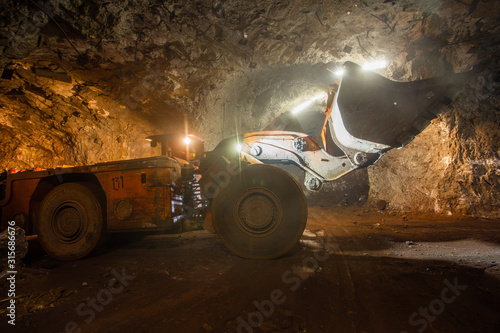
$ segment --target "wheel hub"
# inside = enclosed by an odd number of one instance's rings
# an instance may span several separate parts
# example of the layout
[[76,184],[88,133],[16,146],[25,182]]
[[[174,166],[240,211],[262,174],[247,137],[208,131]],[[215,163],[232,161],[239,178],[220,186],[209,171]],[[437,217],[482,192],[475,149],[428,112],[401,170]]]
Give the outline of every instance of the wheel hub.
[[80,213],[76,207],[70,206],[64,206],[59,208],[55,215],[54,221],[57,232],[59,235],[65,238],[70,239],[77,235],[81,227],[82,223],[82,218]]
[[279,224],[281,220],[282,212],[281,205],[276,195],[267,189],[261,188],[253,188],[255,189],[250,189],[241,194],[235,205],[235,211],[236,221],[245,232],[255,236],[256,235],[263,236],[273,231]]

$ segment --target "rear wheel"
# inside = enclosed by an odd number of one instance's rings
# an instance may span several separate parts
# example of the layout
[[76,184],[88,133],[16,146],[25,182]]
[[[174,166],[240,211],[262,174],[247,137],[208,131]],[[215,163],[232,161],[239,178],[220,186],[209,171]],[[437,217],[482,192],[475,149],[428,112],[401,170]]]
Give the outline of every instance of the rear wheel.
[[303,193],[296,181],[285,172],[276,167],[268,165],[249,165],[241,169],[241,173],[232,177],[226,187],[219,188],[219,194],[214,198],[212,207],[214,228],[222,242],[232,251],[242,257],[254,259],[269,259],[278,257],[285,254],[297,244],[304,230],[307,219],[307,204]]
[[52,257],[59,260],[73,260],[80,259],[88,255],[100,244],[105,232],[104,228],[105,226],[101,205],[91,189],[84,185],[79,183],[66,183],[56,187],[47,194],[41,204],[37,227],[37,231],[40,243],[46,252]]

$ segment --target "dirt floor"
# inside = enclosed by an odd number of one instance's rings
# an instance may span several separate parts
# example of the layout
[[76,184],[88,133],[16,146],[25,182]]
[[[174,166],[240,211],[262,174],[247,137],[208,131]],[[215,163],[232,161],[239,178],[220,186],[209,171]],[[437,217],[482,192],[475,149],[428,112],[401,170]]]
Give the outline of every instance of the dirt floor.
[[216,236],[205,231],[195,231],[177,235],[114,234],[104,252],[83,260],[71,262],[58,262],[37,251],[34,243],[16,280],[17,302],[16,327],[7,324],[7,285],[2,278],[0,332],[421,332],[500,332],[500,221],[451,217],[405,216],[383,213],[370,213],[361,209],[312,207],[309,212],[308,226],[300,245],[290,254],[280,259],[260,261],[241,259],[227,250]]

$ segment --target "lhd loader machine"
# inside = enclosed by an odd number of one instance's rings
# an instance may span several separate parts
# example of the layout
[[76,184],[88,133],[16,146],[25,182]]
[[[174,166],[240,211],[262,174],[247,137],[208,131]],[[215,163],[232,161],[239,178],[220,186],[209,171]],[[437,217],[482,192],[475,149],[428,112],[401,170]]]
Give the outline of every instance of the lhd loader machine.
[[[9,221],[25,229],[27,235],[37,235],[41,245],[48,255],[60,260],[73,260],[85,257],[101,245],[107,232],[121,231],[164,230],[182,231],[183,222],[210,219],[214,230],[226,247],[239,256],[254,259],[270,259],[284,255],[296,245],[305,229],[308,211],[304,191],[319,191],[324,182],[333,181],[354,170],[372,165],[391,149],[403,147],[424,129],[451,101],[449,94],[458,81],[457,76],[409,82],[394,82],[372,72],[363,71],[359,65],[348,62],[343,65],[345,73],[336,83],[328,88],[324,120],[320,126],[320,138],[303,132],[295,116],[290,112],[283,113],[260,132],[248,133],[222,140],[213,151],[205,152],[203,141],[197,137],[172,134],[157,135],[146,138],[152,146],[161,145],[161,156],[103,163],[93,165],[24,171],[5,171],[0,176],[1,230],[6,229]],[[280,167],[287,164],[296,166],[302,175],[303,184]]]

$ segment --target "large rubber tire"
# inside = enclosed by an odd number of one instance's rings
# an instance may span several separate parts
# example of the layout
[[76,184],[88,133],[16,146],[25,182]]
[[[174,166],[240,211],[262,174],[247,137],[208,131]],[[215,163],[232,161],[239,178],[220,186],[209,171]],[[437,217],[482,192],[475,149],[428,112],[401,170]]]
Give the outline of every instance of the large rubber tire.
[[105,226],[102,207],[100,203],[90,188],[80,183],[66,183],[58,186],[51,190],[44,198],[41,205],[38,217],[37,232],[40,243],[47,254],[56,259],[61,260],[75,260],[83,258],[92,252],[101,242],[104,237],[105,231]]
[[303,193],[296,181],[285,172],[273,165],[249,165],[242,168],[240,173],[232,177],[228,184],[221,184],[218,195],[213,200],[212,207],[214,228],[219,237],[226,247],[239,256],[252,259],[270,259],[280,257],[292,249],[298,242],[305,228],[307,220],[307,204]]

